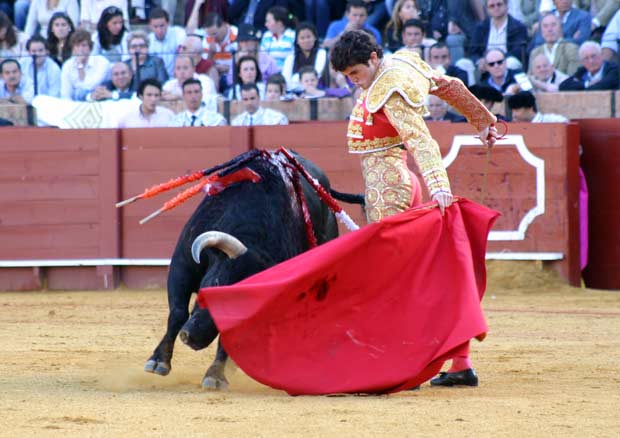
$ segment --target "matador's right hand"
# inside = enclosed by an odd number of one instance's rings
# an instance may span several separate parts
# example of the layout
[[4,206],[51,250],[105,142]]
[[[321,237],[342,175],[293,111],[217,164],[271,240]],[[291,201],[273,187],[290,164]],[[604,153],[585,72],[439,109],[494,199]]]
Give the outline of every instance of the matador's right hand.
[[489,148],[493,147],[496,142],[498,137],[498,133],[495,125],[490,125],[479,132],[479,138],[483,145]]

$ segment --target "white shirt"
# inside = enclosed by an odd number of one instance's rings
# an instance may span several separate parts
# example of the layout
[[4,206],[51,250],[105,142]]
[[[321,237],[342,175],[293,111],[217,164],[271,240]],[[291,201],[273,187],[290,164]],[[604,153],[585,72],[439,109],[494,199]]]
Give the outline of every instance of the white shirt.
[[193,113],[187,110],[175,115],[168,125],[171,127],[184,127],[197,126],[195,127],[223,126],[227,125],[226,119],[220,114],[213,111],[208,111],[203,105],[197,112]]
[[[104,9],[110,6],[115,6],[122,10],[124,21],[127,23],[129,19],[128,6],[128,0],[81,0],[81,6],[80,21],[88,21],[92,23],[95,28]],[[78,23],[74,22],[77,28]]]
[[490,24],[490,30],[488,39],[487,44],[487,49],[501,49],[505,54],[507,51],[507,26],[508,20],[507,18],[501,27],[496,28],[491,19]]
[[167,127],[174,116],[173,112],[167,108],[159,106],[157,106],[155,112],[147,118],[142,112],[141,105],[126,114],[119,122],[119,128],[133,128],[156,127]]
[[620,10],[614,14],[611,20],[610,20],[602,37],[601,43],[601,47],[610,49],[616,53],[618,52],[618,40],[620,40]]
[[250,114],[246,111],[235,117],[231,122],[231,126],[243,126],[266,125],[288,125],[289,123],[287,117],[283,114],[275,110],[268,108],[259,107],[259,108],[254,114]]
[[64,63],[61,72],[61,98],[81,101],[85,100],[87,94],[107,79],[110,68],[110,63],[105,57],[99,56],[89,56],[86,65],[84,66],[85,76],[82,82],[79,77],[79,71],[77,65],[76,58],[72,57]]
[[53,14],[57,12],[64,12],[70,17],[74,24],[79,23],[79,18],[80,14],[77,0],[59,0],[58,5],[52,9],[48,9],[48,0],[31,0],[24,31],[27,36],[34,36],[37,30],[37,25],[39,28],[39,34],[45,38],[47,37],[47,30],[49,22]]
[[[287,89],[291,90],[300,86],[299,77],[298,73],[293,74],[293,70],[295,58],[295,54],[293,52],[285,59],[283,68],[281,73],[287,81]],[[314,68],[320,79],[327,64],[327,51],[324,49],[319,49],[315,58]]]
[[569,120],[565,117],[561,115],[549,113],[545,114],[537,112],[531,122],[534,123],[567,123]]

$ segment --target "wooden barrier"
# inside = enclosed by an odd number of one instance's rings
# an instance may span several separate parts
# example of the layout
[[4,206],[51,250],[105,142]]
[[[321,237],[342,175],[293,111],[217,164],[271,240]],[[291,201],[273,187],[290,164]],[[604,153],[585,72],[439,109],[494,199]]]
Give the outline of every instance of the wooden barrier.
[[[195,199],[143,226],[138,225],[139,220],[157,209],[175,193],[170,193],[126,207],[120,211],[114,208],[115,202],[141,192],[150,185],[224,161],[252,147],[262,148],[291,147],[308,157],[325,169],[335,188],[347,192],[362,192],[363,186],[359,169],[359,158],[346,153],[346,122],[315,122],[278,127],[231,128],[191,128],[63,131],[51,129],[8,129],[0,142],[0,167],[3,177],[0,181],[0,240],[0,273],[0,290],[53,289],[109,289],[123,283],[131,287],[160,287],[165,284],[166,264],[181,229],[199,200]],[[509,126],[511,136],[494,150],[487,168],[485,151],[477,143],[470,128],[462,124],[430,123],[431,132],[438,140],[447,161],[454,192],[481,201],[485,169],[488,169],[486,203],[504,213],[493,231],[498,238],[489,242],[489,252],[522,257],[557,259],[566,278],[574,285],[579,281],[577,215],[577,126],[517,124]],[[543,160],[544,179],[540,198],[541,181],[536,179],[542,165],[524,162],[518,147]],[[364,225],[363,213],[356,207],[346,206],[356,221]],[[73,267],[58,261],[59,266],[53,266],[58,259],[74,259]],[[545,213],[530,215],[542,203]]]
[[588,287],[604,289],[620,289],[620,207],[618,203],[620,196],[620,155],[618,151],[620,144],[620,131],[617,120],[581,120],[581,142],[583,149],[583,154],[581,158],[581,165],[585,174],[589,191],[589,261],[584,273],[584,280]]

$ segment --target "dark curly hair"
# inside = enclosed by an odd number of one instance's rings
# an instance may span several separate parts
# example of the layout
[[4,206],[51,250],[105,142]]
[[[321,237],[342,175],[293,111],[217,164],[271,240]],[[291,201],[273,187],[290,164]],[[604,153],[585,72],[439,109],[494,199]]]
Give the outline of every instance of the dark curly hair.
[[375,52],[379,58],[383,58],[383,50],[372,36],[361,30],[346,31],[332,49],[330,56],[330,62],[336,71],[343,71],[349,67],[359,64],[368,64],[372,52]]

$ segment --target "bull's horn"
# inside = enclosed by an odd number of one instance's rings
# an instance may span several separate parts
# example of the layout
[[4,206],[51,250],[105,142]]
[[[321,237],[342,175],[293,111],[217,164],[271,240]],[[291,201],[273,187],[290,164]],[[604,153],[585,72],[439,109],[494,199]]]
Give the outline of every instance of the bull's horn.
[[234,259],[248,251],[247,248],[243,243],[233,236],[229,234],[217,231],[208,231],[198,236],[192,244],[191,251],[194,260],[198,265],[200,262],[200,254],[205,247],[215,247],[226,253],[229,258]]

